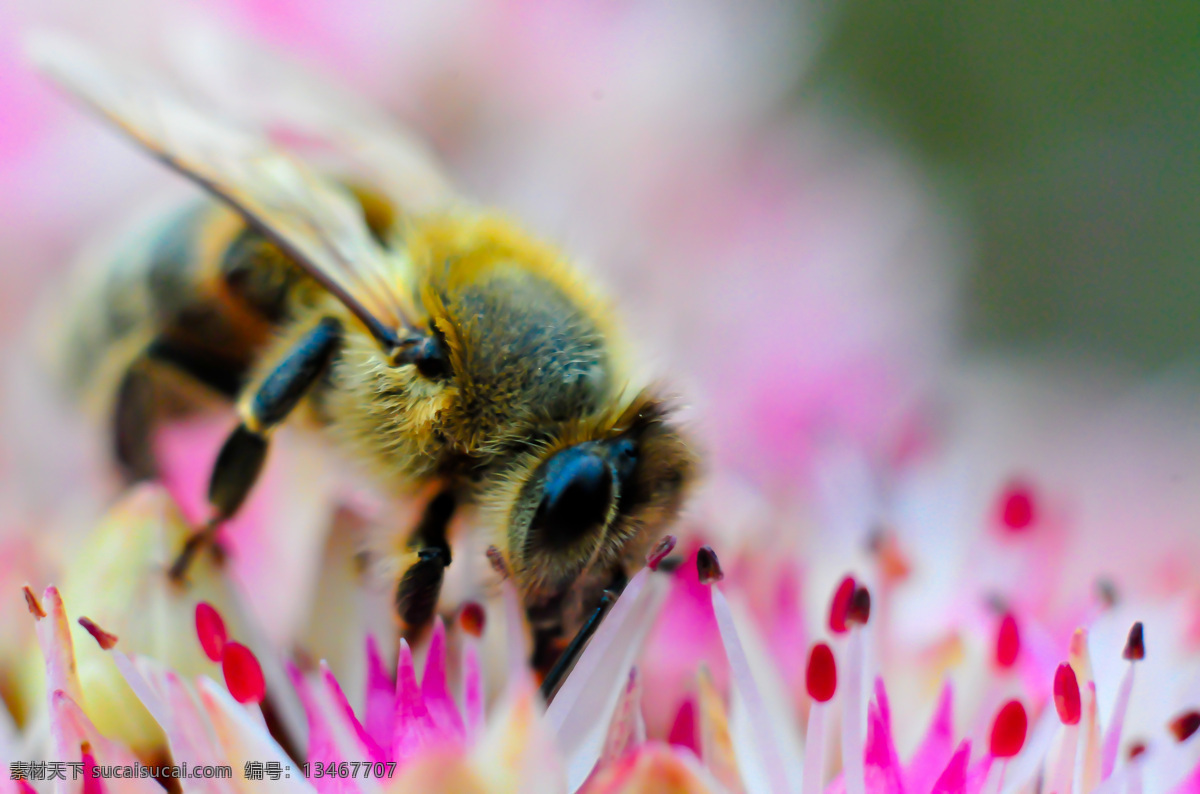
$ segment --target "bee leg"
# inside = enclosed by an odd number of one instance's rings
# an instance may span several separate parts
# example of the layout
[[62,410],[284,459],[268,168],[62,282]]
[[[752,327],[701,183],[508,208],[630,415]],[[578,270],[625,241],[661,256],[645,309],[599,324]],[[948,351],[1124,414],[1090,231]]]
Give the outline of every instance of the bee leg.
[[210,477],[208,499],[214,515],[203,528],[191,536],[169,570],[171,578],[181,580],[197,551],[211,542],[220,525],[234,515],[245,501],[259,474],[266,457],[269,432],[286,418],[326,369],[341,343],[341,323],[333,318],[324,318],[304,335],[257,387],[253,394],[239,406],[241,422],[227,439],[219,453]]
[[410,636],[418,635],[430,624],[437,606],[445,568],[451,563],[451,550],[446,536],[448,526],[456,507],[456,498],[451,490],[443,490],[430,500],[409,542],[410,547],[417,549],[418,559],[405,573],[398,586],[395,600],[396,608],[406,634]]

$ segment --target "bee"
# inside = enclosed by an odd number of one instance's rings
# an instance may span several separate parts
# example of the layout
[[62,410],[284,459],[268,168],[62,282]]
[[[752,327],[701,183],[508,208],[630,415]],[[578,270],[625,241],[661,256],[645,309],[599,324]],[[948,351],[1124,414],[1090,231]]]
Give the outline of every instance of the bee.
[[213,463],[208,493],[212,517],[186,544],[169,572],[184,581],[190,560],[243,504],[267,458],[272,430],[295,415],[316,426],[367,466],[389,493],[431,495],[405,543],[408,551],[396,588],[396,608],[403,627],[417,631],[431,620],[451,555],[447,530],[457,510],[474,508],[474,531],[486,532],[521,595],[535,633],[535,666],[545,671],[610,588],[618,588],[677,514],[699,462],[665,398],[653,387],[637,386],[610,310],[591,284],[562,253],[502,216],[457,197],[420,146],[379,116],[342,102],[314,123],[315,114],[273,120],[274,125],[365,159],[370,179],[350,181],[322,169],[264,129],[222,116],[135,72],[122,71],[72,41],[43,34],[29,49],[39,69],[164,164],[201,187],[206,194],[135,237],[91,277],[67,333],[67,367],[80,387],[110,381],[113,450],[133,478],[154,475],[149,437],[169,407],[189,404],[180,380],[235,400],[239,419]]

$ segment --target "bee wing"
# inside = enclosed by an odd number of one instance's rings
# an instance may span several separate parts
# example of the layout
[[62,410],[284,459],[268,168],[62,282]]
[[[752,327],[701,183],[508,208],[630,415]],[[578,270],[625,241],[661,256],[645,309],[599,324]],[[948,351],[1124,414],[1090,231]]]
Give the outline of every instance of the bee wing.
[[165,54],[175,68],[179,80],[214,103],[284,139],[320,143],[334,150],[357,174],[364,176],[405,211],[418,212],[445,206],[455,200],[453,190],[434,157],[424,144],[369,101],[284,54],[265,49],[261,43],[249,41],[200,17],[186,18],[168,38],[174,43]]
[[230,205],[277,244],[361,320],[385,347],[395,347],[406,333],[414,330],[411,303],[401,266],[376,243],[363,220],[361,208],[346,191],[272,145],[263,133],[226,122],[186,101],[166,87],[126,75],[69,39],[44,33],[29,40],[29,54],[42,72],[94,109],[169,166]]

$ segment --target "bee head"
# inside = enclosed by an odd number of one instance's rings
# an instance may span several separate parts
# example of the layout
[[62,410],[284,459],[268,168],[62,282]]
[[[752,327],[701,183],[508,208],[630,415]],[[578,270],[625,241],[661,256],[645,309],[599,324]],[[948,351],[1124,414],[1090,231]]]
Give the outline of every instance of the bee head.
[[635,563],[679,509],[684,490],[693,477],[697,461],[676,428],[668,420],[668,411],[660,401],[642,396],[617,419],[552,446],[508,475],[507,536],[510,563],[524,589],[544,594],[562,591],[591,566],[610,566],[624,557]]

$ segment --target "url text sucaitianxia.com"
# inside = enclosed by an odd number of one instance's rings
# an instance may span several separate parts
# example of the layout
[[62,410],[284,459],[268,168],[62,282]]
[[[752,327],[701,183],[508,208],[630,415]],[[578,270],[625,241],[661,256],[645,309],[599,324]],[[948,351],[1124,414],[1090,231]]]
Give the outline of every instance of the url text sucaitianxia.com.
[[35,761],[31,762],[11,762],[9,766],[10,779],[17,780],[40,781],[94,779],[126,779],[141,778],[172,779],[232,779],[232,768],[227,765],[204,765],[190,766],[185,762],[179,765],[147,766],[141,764],[123,765],[99,765],[80,762]]

